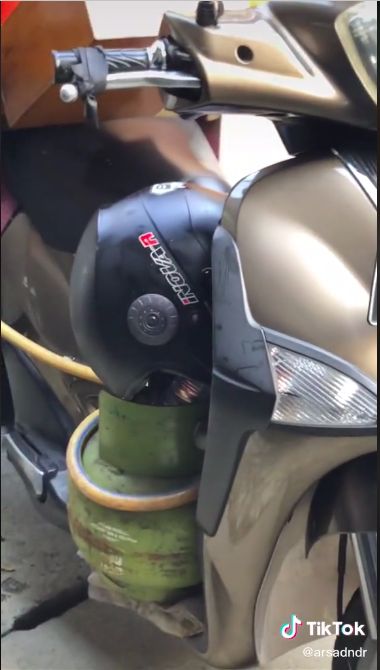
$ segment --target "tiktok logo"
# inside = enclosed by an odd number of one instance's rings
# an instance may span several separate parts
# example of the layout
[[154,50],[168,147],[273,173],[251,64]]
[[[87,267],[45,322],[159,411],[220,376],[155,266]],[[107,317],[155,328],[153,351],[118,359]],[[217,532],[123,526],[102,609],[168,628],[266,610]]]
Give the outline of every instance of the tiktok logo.
[[298,635],[298,630],[304,623],[293,613],[290,618],[290,622],[283,624],[280,628],[280,633],[282,637],[289,640],[294,638]]

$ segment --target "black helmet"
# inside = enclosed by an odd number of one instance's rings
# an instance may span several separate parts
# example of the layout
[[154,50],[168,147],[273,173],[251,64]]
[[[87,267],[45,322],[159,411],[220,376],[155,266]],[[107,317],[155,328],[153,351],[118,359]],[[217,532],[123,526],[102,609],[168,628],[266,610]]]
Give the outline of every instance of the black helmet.
[[221,217],[227,186],[215,178],[204,177],[190,182],[173,182],[155,185],[97,212],[90,221],[80,242],[74,262],[71,281],[71,315],[74,332],[83,359],[91,366],[111,392],[123,398],[132,399],[153,373],[159,371],[188,377],[206,383],[211,375],[211,303],[210,257],[212,236]]

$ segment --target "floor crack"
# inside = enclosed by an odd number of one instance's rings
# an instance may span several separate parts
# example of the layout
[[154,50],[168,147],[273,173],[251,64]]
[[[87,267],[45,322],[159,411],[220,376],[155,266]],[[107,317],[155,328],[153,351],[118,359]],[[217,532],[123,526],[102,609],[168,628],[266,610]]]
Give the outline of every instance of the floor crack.
[[11,628],[5,631],[1,635],[1,640],[12,632],[32,630],[50,620],[61,616],[71,609],[88,599],[88,586],[87,581],[81,581],[73,586],[63,590],[42,602],[16,618]]

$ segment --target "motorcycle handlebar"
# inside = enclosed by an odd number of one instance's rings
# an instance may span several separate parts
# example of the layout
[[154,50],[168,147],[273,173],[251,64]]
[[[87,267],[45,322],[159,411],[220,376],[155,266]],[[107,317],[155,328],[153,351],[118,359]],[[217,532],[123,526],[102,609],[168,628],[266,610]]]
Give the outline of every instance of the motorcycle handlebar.
[[[102,49],[107,63],[109,73],[133,71],[148,69],[150,65],[148,49]],[[52,51],[55,68],[55,83],[62,84],[71,82],[73,74],[73,67],[80,64],[81,59],[79,50],[74,49],[69,51]]]
[[91,47],[87,49],[76,49],[69,51],[52,51],[55,67],[55,83],[62,84],[60,91],[60,97],[65,102],[74,102],[81,94],[81,88],[84,83],[87,85],[96,79],[95,72],[93,77],[89,57],[95,53],[103,73],[98,91],[105,90],[126,89],[150,86],[163,88],[190,89],[199,89],[201,85],[200,79],[194,75],[192,58],[167,39],[159,39],[150,46],[142,49],[104,49],[100,47]]

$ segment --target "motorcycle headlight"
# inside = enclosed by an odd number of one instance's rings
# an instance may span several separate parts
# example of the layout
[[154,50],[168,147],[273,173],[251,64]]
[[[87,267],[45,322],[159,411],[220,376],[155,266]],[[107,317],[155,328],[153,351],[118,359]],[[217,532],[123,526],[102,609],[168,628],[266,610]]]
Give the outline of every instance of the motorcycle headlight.
[[373,0],[366,0],[357,4],[343,12],[336,19],[335,27],[338,35],[346,54],[350,61],[352,66],[368,93],[377,105],[377,3]]
[[277,399],[272,419],[274,423],[294,426],[343,428],[374,427],[377,423],[377,397],[364,387],[344,374],[320,362],[275,345],[269,345],[269,350],[277,394]]

